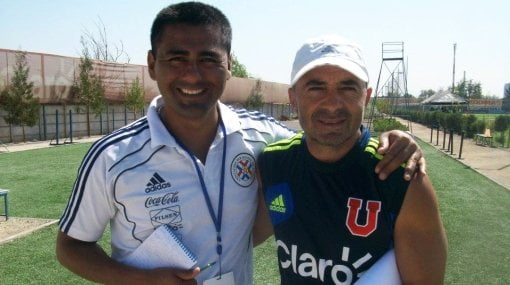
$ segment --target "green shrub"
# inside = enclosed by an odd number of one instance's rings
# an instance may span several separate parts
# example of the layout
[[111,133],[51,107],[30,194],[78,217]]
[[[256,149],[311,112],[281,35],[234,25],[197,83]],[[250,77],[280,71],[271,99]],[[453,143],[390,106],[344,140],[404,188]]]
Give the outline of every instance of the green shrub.
[[382,132],[396,129],[406,131],[408,130],[408,128],[393,118],[389,118],[387,119],[380,119],[374,120],[374,131],[377,132]]
[[443,128],[447,128],[447,115],[448,114],[440,112],[442,113],[438,113],[438,120],[439,126]]
[[[510,128],[510,116],[502,115],[498,116],[497,116],[494,122],[494,130],[498,132],[500,132],[500,136],[496,137],[496,141],[502,145],[503,146],[505,146],[505,132]],[[509,142],[508,140],[506,143],[507,146],[510,142],[510,136],[509,134],[508,138]]]
[[263,107],[264,103],[263,99],[263,95],[259,93],[253,93],[248,96],[247,100],[243,103],[243,107],[250,110],[259,109]]
[[446,114],[446,127],[450,130],[452,130],[458,133],[460,133],[462,128],[461,129],[462,121],[462,114],[460,113],[450,113]]
[[246,100],[243,104],[243,107],[247,109],[252,110],[256,109],[257,110],[263,107],[264,105],[264,97],[261,91],[262,91],[262,83],[260,79],[258,79],[255,83],[255,84]]
[[473,138],[476,133],[477,133],[476,126],[477,119],[475,115],[471,114],[472,115],[464,116],[463,119],[462,124],[462,128],[465,132],[466,137],[469,138]]
[[501,135],[498,135],[494,136],[496,142],[503,146],[504,146],[505,141],[505,137],[502,133]]
[[389,114],[391,111],[391,105],[390,105],[388,100],[378,100],[374,102],[378,111],[384,113]]
[[475,127],[476,133],[482,133],[482,135],[485,131],[486,126],[486,122],[482,120],[477,120],[474,125]]
[[435,127],[438,127],[440,124],[440,117],[442,113],[437,111],[434,111],[432,114],[432,121]]
[[500,115],[501,116],[497,116],[494,123],[494,127],[495,131],[501,132],[505,132],[510,126],[510,116]]

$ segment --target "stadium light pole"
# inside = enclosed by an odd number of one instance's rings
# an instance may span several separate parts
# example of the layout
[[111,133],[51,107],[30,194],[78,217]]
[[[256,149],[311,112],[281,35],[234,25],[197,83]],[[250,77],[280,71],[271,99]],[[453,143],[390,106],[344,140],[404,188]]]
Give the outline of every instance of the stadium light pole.
[[455,60],[456,54],[456,45],[458,44],[454,43],[453,48],[453,69],[452,86],[452,94],[456,94],[454,93],[455,81],[455,64],[456,58]]

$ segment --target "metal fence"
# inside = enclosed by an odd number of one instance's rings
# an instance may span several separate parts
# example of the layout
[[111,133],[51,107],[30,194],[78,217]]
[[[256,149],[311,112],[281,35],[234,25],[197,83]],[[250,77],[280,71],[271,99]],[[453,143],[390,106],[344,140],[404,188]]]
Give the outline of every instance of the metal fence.
[[[77,105],[41,105],[39,112],[39,119],[36,125],[32,127],[24,127],[25,137],[26,141],[42,141],[49,140],[53,143],[54,142],[62,143],[73,139],[72,138],[88,136],[87,125],[87,114],[82,110],[78,110]],[[144,115],[144,112],[137,114],[126,109],[125,105],[108,105],[104,112],[98,115],[89,113],[90,135],[104,135],[129,123]],[[4,112],[0,110],[0,142],[6,143],[23,141],[23,128],[19,126],[13,126],[5,123],[3,119]]]
[[[25,137],[25,141],[50,141],[51,144],[59,144],[72,142],[73,138],[85,137],[89,135],[87,129],[87,114],[82,110],[78,110],[76,105],[41,105],[38,123],[32,127],[24,127]],[[90,136],[105,135],[145,115],[146,108],[141,112],[136,114],[125,107],[125,105],[108,105],[104,112],[98,115],[94,114],[89,114]],[[0,143],[15,143],[23,141],[23,128],[19,126],[13,126],[5,123],[3,119],[6,111],[0,110]],[[280,120],[286,120],[293,117],[292,109],[289,104],[268,103],[256,110]],[[233,105],[237,108],[241,105]]]

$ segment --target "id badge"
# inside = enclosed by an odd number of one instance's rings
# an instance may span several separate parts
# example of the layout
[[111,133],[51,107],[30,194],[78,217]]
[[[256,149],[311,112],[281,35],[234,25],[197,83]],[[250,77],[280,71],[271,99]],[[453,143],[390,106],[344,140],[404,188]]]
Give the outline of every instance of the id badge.
[[204,281],[203,285],[235,285],[235,282],[233,272],[228,272],[230,273],[223,274],[222,273],[221,278],[218,276],[212,278]]

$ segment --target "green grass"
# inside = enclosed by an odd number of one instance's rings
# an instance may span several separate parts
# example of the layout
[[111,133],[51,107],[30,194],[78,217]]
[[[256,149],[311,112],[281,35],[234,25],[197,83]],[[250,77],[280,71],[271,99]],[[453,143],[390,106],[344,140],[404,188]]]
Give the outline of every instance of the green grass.
[[267,241],[255,248],[254,253],[254,266],[255,270],[254,277],[254,284],[267,285],[275,285],[280,284],[280,279],[276,254],[276,249],[274,237],[270,237]]
[[[479,121],[484,121],[486,125],[487,128],[491,128],[492,129],[494,128],[494,124],[496,117],[500,116],[502,114],[485,114],[481,113],[483,114],[473,114],[477,119]],[[470,114],[465,114],[468,115]]]
[[447,266],[446,284],[508,284],[510,276],[510,191],[487,179],[468,167],[425,144],[421,144],[426,156],[428,164],[428,171],[438,196],[441,211],[449,242],[449,250]]
[[502,114],[486,114],[480,113],[482,114],[472,114],[476,116],[477,120],[485,120],[487,122],[494,122],[494,121],[498,115],[499,116]]
[[[0,246],[0,284],[6,285],[13,284],[93,284],[71,273],[62,267],[56,259],[55,252],[55,239],[58,230],[57,225],[52,225],[28,236]],[[110,236],[108,231],[100,243],[105,249],[109,249],[108,241]]]
[[[429,174],[437,191],[442,215],[449,241],[449,251],[445,284],[508,284],[510,277],[510,191],[489,180],[455,160],[427,145],[422,143],[422,147],[427,158]],[[11,211],[14,216],[49,218],[59,218],[66,204],[80,162],[90,143],[14,153],[0,153],[0,187],[12,190],[9,194]],[[55,258],[54,245],[58,226],[54,225],[31,235],[0,246],[0,284],[90,284],[74,275],[59,265]],[[255,249],[255,284],[279,284],[278,270],[275,255],[274,239],[270,239]],[[109,231],[100,243],[109,251]]]
[[83,144],[65,145],[52,148],[25,151],[21,152],[4,153],[0,154],[0,188],[9,189],[10,215],[20,217],[29,217],[58,219],[61,215],[68,199],[81,160],[91,144]]

